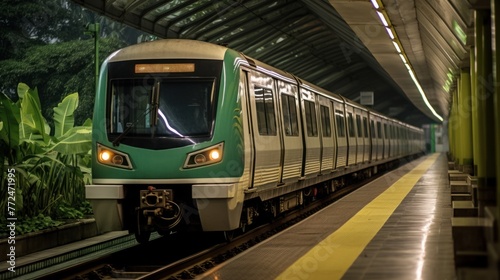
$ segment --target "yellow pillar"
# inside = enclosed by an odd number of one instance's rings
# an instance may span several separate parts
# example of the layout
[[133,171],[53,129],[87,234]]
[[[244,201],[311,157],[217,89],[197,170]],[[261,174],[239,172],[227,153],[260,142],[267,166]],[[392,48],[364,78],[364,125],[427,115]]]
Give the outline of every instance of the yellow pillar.
[[461,148],[460,133],[460,121],[458,111],[458,96],[460,80],[459,78],[457,81],[457,87],[452,92],[452,119],[450,123],[452,129],[453,137],[453,160],[455,164],[455,169],[461,170],[460,162],[461,156],[461,151],[460,146]]
[[493,101],[492,68],[491,33],[490,10],[475,10],[475,21],[477,78],[476,83],[478,133],[478,159],[474,159],[477,164],[478,196],[479,212],[479,216],[484,216],[484,207],[492,205],[496,205],[496,185],[495,174],[496,170],[495,159],[496,152]]
[[472,128],[472,143],[473,165],[473,170],[472,174],[477,176],[477,165],[475,160],[479,158],[477,145],[478,141],[478,132],[477,109],[477,93],[476,88],[477,74],[476,55],[475,46],[471,46],[470,53],[470,71],[471,93],[471,114],[472,124],[471,122]]
[[470,68],[461,69],[460,78],[460,84],[458,98],[458,114],[460,126],[459,131],[460,129],[460,163],[461,171],[468,174],[472,174],[473,170],[472,140],[471,96]]
[[[493,66],[494,104],[494,108],[495,136],[496,138],[495,143],[499,143],[500,139],[500,70],[500,56],[499,52],[500,44],[500,4],[495,1],[491,1],[492,23],[492,30],[496,31],[492,35]],[[498,201],[500,201],[500,185],[498,179],[500,176],[500,148],[497,146],[496,153],[496,179],[497,185],[496,189],[497,193],[497,217],[500,217],[500,207],[498,207]],[[497,229],[497,240],[500,240],[500,231]]]

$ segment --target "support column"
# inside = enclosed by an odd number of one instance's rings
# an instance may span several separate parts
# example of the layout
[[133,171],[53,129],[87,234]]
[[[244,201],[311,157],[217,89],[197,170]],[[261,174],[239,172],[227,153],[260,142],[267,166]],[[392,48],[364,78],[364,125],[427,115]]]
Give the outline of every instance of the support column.
[[479,156],[478,154],[479,152],[477,145],[478,141],[478,127],[477,114],[478,116],[477,109],[477,93],[476,89],[477,75],[476,54],[476,50],[475,46],[471,46],[470,51],[470,71],[471,93],[471,108],[472,130],[472,143],[473,165],[473,170],[472,175],[477,176],[477,165],[476,163]]
[[455,161],[455,165],[459,171],[463,171],[462,162],[463,158],[462,153],[462,138],[461,125],[460,106],[461,86],[462,88],[461,76],[459,76],[456,81],[457,85],[456,89],[454,93],[454,107],[455,115],[454,113],[455,123],[455,134],[456,138],[455,147],[457,156]]
[[[494,114],[496,144],[500,142],[500,55],[499,51],[500,45],[500,4],[495,1],[491,1],[492,23],[492,30],[494,31],[492,34],[493,75],[494,95]],[[496,173],[497,185],[496,189],[497,193],[497,217],[500,217],[500,207],[498,207],[498,203],[500,200],[500,186],[498,178],[500,177],[500,148],[497,146],[496,153]],[[498,235],[496,240],[500,240],[500,231],[497,230]]]
[[453,149],[453,160],[455,164],[455,169],[460,170],[461,172],[460,160],[461,156],[460,155],[460,142],[461,144],[460,137],[460,123],[458,111],[458,96],[460,80],[459,78],[457,82],[457,87],[452,92],[452,107],[451,111],[452,117],[450,121],[450,126],[452,131],[453,141],[452,139]]
[[458,112],[460,127],[459,127],[461,151],[460,154],[460,164],[462,173],[473,174],[472,134],[471,95],[470,72],[470,68],[465,68],[461,70],[460,77],[460,81],[458,101]]
[[454,162],[455,158],[455,141],[456,135],[454,135],[454,97],[453,99],[454,93],[454,88],[450,93],[450,98],[451,102],[450,111],[449,115],[447,129],[448,127],[449,143],[449,159],[447,160]]
[[495,127],[493,107],[492,62],[491,39],[491,22],[489,10],[477,10],[474,12],[475,18],[475,34],[477,58],[477,77],[476,86],[477,93],[478,133],[478,157],[477,162],[478,196],[479,212],[479,216],[484,216],[484,210],[485,206],[496,205],[496,172],[495,157],[496,153],[495,136]]
[[435,124],[431,124],[430,127],[430,147],[430,153],[435,153],[436,151],[436,145],[435,128]]

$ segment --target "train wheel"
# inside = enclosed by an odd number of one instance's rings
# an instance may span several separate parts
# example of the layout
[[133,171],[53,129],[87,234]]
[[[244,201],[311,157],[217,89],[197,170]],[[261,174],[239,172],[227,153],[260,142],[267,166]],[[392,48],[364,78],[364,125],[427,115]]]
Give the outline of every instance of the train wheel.
[[139,233],[140,232],[135,232],[135,237],[137,241],[138,242],[142,244],[147,243],[149,241],[151,234],[151,232],[149,231],[142,231]]

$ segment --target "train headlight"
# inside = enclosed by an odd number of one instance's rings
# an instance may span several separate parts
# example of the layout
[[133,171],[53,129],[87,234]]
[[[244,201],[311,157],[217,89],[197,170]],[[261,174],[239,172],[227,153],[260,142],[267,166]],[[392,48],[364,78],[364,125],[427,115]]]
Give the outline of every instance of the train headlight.
[[99,153],[100,162],[101,161],[105,162],[108,161],[111,157],[111,152],[110,152],[106,150],[105,150]]
[[202,166],[217,163],[222,160],[223,150],[223,143],[219,143],[219,144],[188,154],[183,168],[190,168]]
[[124,159],[122,155],[121,155],[115,154],[117,155],[114,155],[111,162],[114,164],[118,165],[122,165],[124,161]]
[[206,157],[202,154],[197,154],[194,158],[194,163],[198,164],[202,164],[206,162],[207,161]]
[[131,161],[130,160],[127,154],[120,152],[110,148],[104,146],[98,143],[97,146],[97,159],[99,163],[116,167],[128,169],[132,169]]
[[211,150],[209,154],[209,158],[212,160],[218,160],[220,157],[220,153],[218,149],[214,149],[212,150]]

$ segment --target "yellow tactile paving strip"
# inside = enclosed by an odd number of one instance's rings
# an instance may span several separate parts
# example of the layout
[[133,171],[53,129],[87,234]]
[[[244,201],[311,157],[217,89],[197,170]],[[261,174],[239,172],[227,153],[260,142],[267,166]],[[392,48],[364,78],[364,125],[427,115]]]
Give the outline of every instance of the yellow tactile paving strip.
[[418,181],[432,165],[440,155],[434,154],[430,156],[408,173],[402,177],[374,200],[368,204],[346,223],[340,228],[322,241],[303,256],[276,278],[279,279],[340,279],[345,273],[363,250],[382,227],[387,220]]

